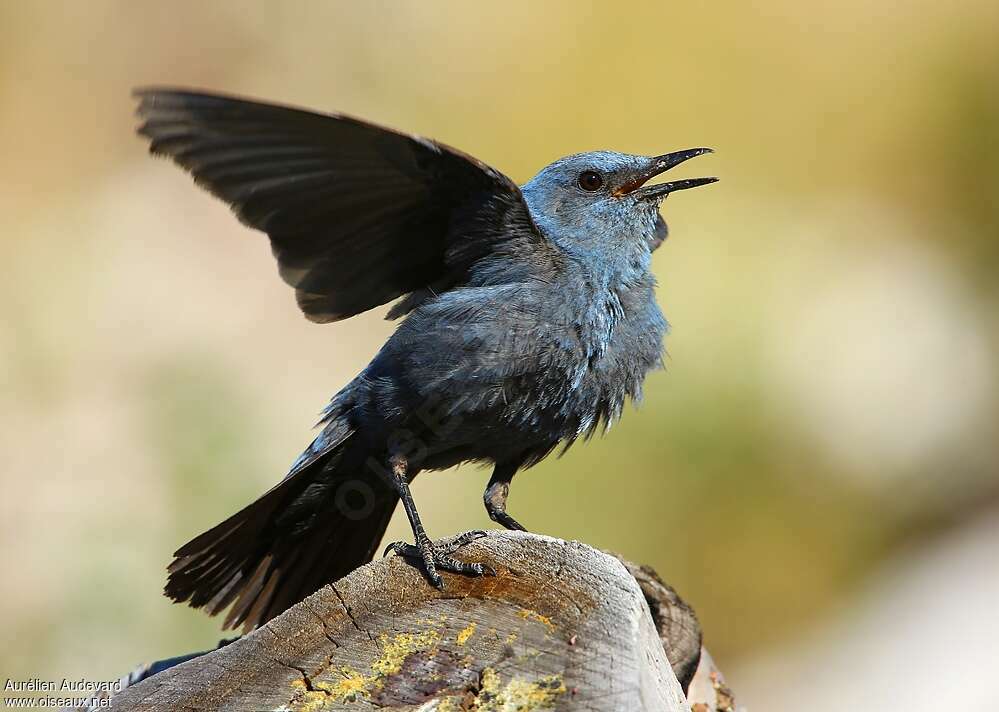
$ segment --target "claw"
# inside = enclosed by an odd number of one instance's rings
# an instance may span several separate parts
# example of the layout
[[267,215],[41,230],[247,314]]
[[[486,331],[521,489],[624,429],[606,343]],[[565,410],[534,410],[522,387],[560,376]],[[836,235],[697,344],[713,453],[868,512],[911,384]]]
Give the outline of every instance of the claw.
[[515,519],[504,511],[490,511],[489,514],[490,518],[508,530],[527,531],[527,529]]
[[423,564],[422,569],[429,581],[439,590],[444,590],[444,580],[437,571],[438,569],[464,575],[479,576],[485,575],[496,576],[496,571],[489,565],[477,562],[471,563],[461,561],[451,557],[452,553],[469,542],[487,536],[486,531],[474,530],[463,534],[446,543],[436,546],[427,540],[424,547],[401,542],[395,542],[388,545],[383,556],[392,551],[403,558],[414,559]]
[[447,553],[452,553],[463,546],[478,539],[488,536],[487,532],[482,530],[472,530],[462,534],[455,538],[450,542],[444,545],[443,550]]

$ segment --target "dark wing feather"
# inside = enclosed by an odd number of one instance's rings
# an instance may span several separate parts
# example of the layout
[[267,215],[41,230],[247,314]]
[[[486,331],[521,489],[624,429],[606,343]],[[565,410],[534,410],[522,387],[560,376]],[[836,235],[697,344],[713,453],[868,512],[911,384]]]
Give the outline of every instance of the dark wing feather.
[[460,282],[471,265],[510,237],[506,227],[517,226],[516,239],[542,243],[517,186],[501,173],[462,153],[432,141],[402,134],[345,116],[329,115],[217,95],[162,89],[137,90],[140,133],[151,140],[151,153],[168,156],[192,173],[198,183],[230,205],[243,223],[268,233],[282,278],[295,288],[299,305],[310,321],[327,322],[345,318],[414,291],[418,293],[392,310],[395,317],[413,307],[427,289],[438,292]]

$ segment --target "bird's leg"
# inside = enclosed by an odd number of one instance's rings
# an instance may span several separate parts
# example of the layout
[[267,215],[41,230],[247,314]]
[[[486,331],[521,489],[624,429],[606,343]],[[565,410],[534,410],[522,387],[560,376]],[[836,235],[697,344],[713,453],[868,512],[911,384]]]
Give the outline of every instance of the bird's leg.
[[435,587],[442,590],[444,586],[443,580],[437,572],[438,569],[469,575],[495,574],[494,570],[485,564],[461,562],[450,555],[462,546],[487,534],[483,531],[470,531],[442,545],[435,546],[426,533],[418,513],[410,490],[407,472],[407,461],[403,457],[393,456],[390,461],[394,483],[414,533],[415,545],[395,541],[386,548],[385,553],[391,550],[400,556],[422,560],[424,572]]
[[510,482],[519,467],[519,463],[497,463],[483,496],[485,507],[491,519],[509,530],[528,531],[522,525],[506,512],[506,502],[509,494]]

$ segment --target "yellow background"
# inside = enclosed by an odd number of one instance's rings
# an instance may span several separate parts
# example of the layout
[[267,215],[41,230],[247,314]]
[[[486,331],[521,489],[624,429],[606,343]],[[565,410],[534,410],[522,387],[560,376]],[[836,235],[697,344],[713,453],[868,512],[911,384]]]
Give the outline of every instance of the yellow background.
[[[593,148],[652,154],[704,144],[717,149],[676,174],[721,176],[716,186],[672,196],[663,209],[672,237],[655,255],[660,302],[672,325],[667,369],[648,378],[645,401],[608,434],[516,477],[509,509],[533,531],[581,540],[654,566],[698,611],[715,658],[752,694],[751,709],[772,709],[752,663],[794,649],[808,632],[836,620],[895,565],[969,525],[999,518],[996,445],[999,227],[999,4],[984,1],[643,3],[7,2],[0,10],[0,677],[117,677],[137,663],[213,646],[218,623],[159,595],[171,551],[272,485],[310,439],[310,429],[325,401],[361,368],[393,328],[378,312],[325,328],[305,322],[278,276],[264,236],[245,229],[176,167],[149,158],[134,131],[132,86],[160,84],[209,88],[354,115],[444,141],[489,162],[521,183],[557,156]],[[469,467],[419,478],[414,493],[433,537],[489,524],[479,499],[489,473]],[[387,536],[410,536],[399,512]]]

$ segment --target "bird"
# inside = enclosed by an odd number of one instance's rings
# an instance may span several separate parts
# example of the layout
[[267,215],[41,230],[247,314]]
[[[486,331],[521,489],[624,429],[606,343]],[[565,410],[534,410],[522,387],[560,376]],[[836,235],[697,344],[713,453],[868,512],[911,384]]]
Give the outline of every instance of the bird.
[[139,129],[153,155],[167,157],[194,176],[195,183],[230,205],[240,222],[268,235],[281,279],[294,288],[298,308],[314,323],[334,323],[393,301],[387,316],[399,325],[366,367],[329,401],[317,426],[321,430],[279,483],[241,510],[178,549],[168,569],[166,596],[214,615],[228,610],[222,627],[251,630],[373,558],[399,501],[413,530],[414,543],[395,542],[387,548],[415,564],[433,586],[444,588],[442,571],[471,576],[496,574],[487,564],[458,560],[457,549],[486,533],[478,529],[437,544],[427,536],[409,486],[417,474],[470,462],[493,467],[482,498],[490,519],[509,530],[525,529],[506,509],[514,474],[616,422],[628,400],[640,400],[645,375],[662,366],[667,323],[656,301],[651,256],[668,235],[659,207],[669,194],[715,182],[715,177],[650,182],[665,171],[712,150],[698,147],[649,157],[603,150],[573,154],[547,165],[523,186],[470,155],[433,140],[392,130],[342,114],[327,114],[223,94],[164,87],[135,89]]

